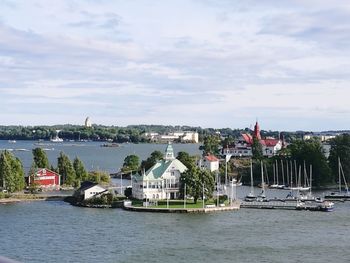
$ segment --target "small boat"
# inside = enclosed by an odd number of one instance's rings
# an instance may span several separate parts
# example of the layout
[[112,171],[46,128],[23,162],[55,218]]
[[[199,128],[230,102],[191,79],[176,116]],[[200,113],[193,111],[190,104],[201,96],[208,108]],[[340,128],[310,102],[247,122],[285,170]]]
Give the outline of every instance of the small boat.
[[12,144],[17,142],[15,141],[17,140],[8,140],[8,143],[12,143]]
[[103,147],[119,147],[120,145],[116,143],[106,143],[99,146]]
[[334,203],[329,201],[324,201],[320,206],[320,211],[331,212],[334,210]]
[[52,142],[63,142],[63,139],[58,137],[57,135],[56,137],[49,140]]

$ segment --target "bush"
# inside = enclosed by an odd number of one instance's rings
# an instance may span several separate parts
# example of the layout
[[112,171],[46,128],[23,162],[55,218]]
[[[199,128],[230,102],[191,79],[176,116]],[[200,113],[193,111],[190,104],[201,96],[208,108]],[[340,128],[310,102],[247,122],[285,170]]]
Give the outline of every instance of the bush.
[[225,202],[227,199],[228,201],[228,196],[226,195],[220,195],[219,198],[219,203],[221,203],[221,204]]

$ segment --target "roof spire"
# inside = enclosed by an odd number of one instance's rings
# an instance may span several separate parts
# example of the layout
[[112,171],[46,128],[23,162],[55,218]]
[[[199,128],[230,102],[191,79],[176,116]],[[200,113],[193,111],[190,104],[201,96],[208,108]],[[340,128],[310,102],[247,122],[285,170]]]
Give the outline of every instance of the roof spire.
[[173,148],[170,141],[169,141],[167,146],[166,148],[165,155],[165,159],[166,161],[170,160],[174,160],[175,158]]

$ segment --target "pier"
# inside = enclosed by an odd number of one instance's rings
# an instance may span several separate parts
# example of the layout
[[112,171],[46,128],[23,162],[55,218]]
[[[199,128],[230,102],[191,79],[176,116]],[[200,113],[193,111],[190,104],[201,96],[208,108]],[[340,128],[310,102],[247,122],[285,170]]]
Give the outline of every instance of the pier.
[[232,205],[228,206],[219,207],[215,206],[214,207],[194,208],[161,208],[153,207],[133,206],[128,203],[124,204],[123,209],[128,211],[143,212],[165,213],[209,213],[220,212],[231,211],[235,211],[240,209],[240,203],[235,201]]
[[252,202],[242,201],[240,207],[243,208],[264,209],[273,209],[294,210],[299,210],[320,211],[333,211],[333,205],[335,205],[331,202],[327,202],[327,201],[321,203],[319,202],[306,201],[308,202],[292,201],[254,201]]

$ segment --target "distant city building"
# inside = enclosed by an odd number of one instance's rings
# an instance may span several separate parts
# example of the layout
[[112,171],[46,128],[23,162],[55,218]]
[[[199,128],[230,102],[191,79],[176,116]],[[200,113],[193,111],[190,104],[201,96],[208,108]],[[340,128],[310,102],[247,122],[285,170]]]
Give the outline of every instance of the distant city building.
[[235,157],[252,157],[252,147],[254,138],[256,138],[260,143],[262,147],[263,155],[269,157],[276,155],[278,151],[282,149],[284,144],[283,140],[269,137],[262,139],[260,132],[260,127],[257,121],[254,127],[253,135],[246,133],[242,134],[242,136],[234,142],[234,144],[227,147],[222,150],[223,154],[231,155]]
[[186,166],[180,161],[175,158],[173,148],[170,142],[166,148],[165,155],[165,159],[159,161],[147,171],[136,175],[132,176],[132,195],[134,198],[141,199],[159,200],[164,199],[177,199],[179,195],[180,180],[181,174],[187,170]]
[[92,123],[89,117],[88,116],[85,120],[85,127],[91,127],[92,125]]
[[317,133],[313,133],[311,134],[307,134],[303,136],[304,141],[305,140],[309,140],[315,138],[319,139],[321,142],[325,142],[330,140],[336,137],[338,135],[334,134],[327,134]]
[[178,140],[185,143],[187,142],[192,143],[198,143],[199,141],[199,137],[198,132],[188,131],[178,131],[180,132],[176,132],[165,134],[161,134],[149,132],[150,133],[145,133],[145,136],[153,141],[158,142],[165,142]]

